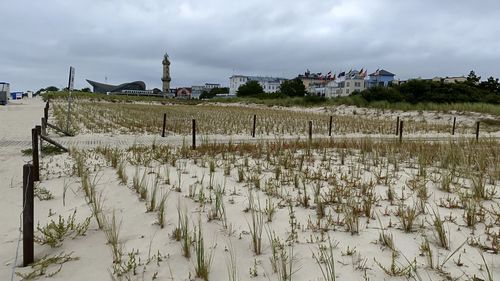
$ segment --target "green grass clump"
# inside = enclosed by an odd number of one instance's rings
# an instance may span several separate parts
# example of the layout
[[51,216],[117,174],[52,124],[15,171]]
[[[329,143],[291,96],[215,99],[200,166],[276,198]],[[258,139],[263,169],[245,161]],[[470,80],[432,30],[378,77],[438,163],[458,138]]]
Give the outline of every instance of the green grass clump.
[[[42,154],[47,156],[54,155],[58,155],[66,152],[58,147],[57,147],[50,145],[42,146],[41,152]],[[25,156],[31,156],[33,151],[32,148],[27,148],[29,149],[25,149],[21,150],[21,153]]]

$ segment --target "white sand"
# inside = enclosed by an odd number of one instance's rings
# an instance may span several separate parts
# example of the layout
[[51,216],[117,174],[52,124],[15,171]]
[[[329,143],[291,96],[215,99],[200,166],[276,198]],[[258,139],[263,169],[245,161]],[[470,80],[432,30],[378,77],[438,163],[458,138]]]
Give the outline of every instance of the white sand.
[[[87,165],[98,179],[97,191],[105,196],[104,209],[108,218],[114,209],[121,224],[121,240],[124,244],[124,254],[138,249],[142,263],[160,251],[163,261],[149,263],[143,280],[150,280],[157,272],[159,280],[194,280],[193,259],[188,260],[181,255],[180,243],[172,240],[169,236],[177,225],[177,203],[186,207],[190,221],[190,230],[201,220],[204,230],[206,247],[216,240],[215,255],[210,280],[227,280],[226,266],[227,244],[232,243],[236,256],[240,280],[277,280],[270,267],[269,259],[271,252],[267,235],[263,233],[263,255],[255,256],[251,250],[248,229],[250,214],[243,211],[248,204],[248,188],[245,183],[237,183],[237,171],[233,168],[229,177],[223,175],[223,161],[219,160],[214,179],[214,185],[226,185],[227,192],[224,199],[228,220],[231,224],[231,235],[222,226],[220,221],[207,222],[207,214],[211,204],[202,207],[196,198],[188,198],[189,187],[203,179],[203,186],[207,186],[209,170],[194,164],[192,160],[179,160],[176,167],[161,165],[160,177],[164,179],[168,167],[171,184],[160,184],[160,194],[179,184],[177,176],[181,177],[181,193],[172,191],[167,202],[166,225],[164,229],[155,224],[156,212],[146,213],[146,204],[130,189],[135,169],[131,164],[127,166],[126,172],[129,177],[127,187],[119,183],[115,170],[109,167],[101,155],[91,154]],[[44,104],[40,99],[12,103],[0,109],[1,141],[14,143],[0,148],[0,205],[3,210],[0,214],[2,225],[0,235],[0,280],[9,280],[16,252],[21,204],[22,165],[31,159],[21,155],[20,150],[31,137],[29,129],[40,122]],[[42,158],[42,181],[39,185],[49,190],[56,198],[45,201],[35,200],[35,221],[43,225],[61,215],[65,218],[77,209],[77,222],[81,222],[91,214],[80,187],[80,179],[72,174],[73,161],[67,154]],[[361,218],[360,235],[351,235],[340,228],[329,233],[339,244],[335,252],[338,280],[361,280],[364,272],[355,268],[366,260],[367,274],[370,280],[404,280],[404,278],[390,278],[374,263],[374,258],[386,267],[390,266],[390,251],[376,243],[380,229],[376,220]],[[35,259],[45,256],[73,252],[79,260],[65,263],[61,271],[52,278],[41,277],[40,280],[109,280],[109,272],[112,267],[112,256],[103,233],[92,218],[86,237],[65,238],[62,246],[56,249],[35,244]],[[319,233],[307,229],[308,218],[315,220],[315,210],[296,206],[294,210],[300,227],[298,231],[299,241],[294,248],[297,272],[292,280],[320,280],[319,268],[312,258],[312,253],[317,251],[317,243],[307,243],[311,237],[319,237]],[[71,138],[53,137],[62,143],[84,148],[99,145],[112,145],[127,147],[135,142],[147,144],[165,142],[180,144],[185,137],[172,135],[163,140],[155,136],[131,136],[86,134]],[[446,264],[445,269],[455,277],[462,275],[462,271],[482,277],[486,273],[479,271],[482,262],[476,249],[466,246],[462,257],[465,267],[457,267],[454,262],[459,257],[455,257]],[[396,246],[407,258],[412,259],[419,255],[420,236],[418,232],[407,234],[396,228],[386,230],[393,234]],[[282,204],[269,227],[284,240],[290,227],[288,209],[284,203],[274,197],[273,202]],[[457,229],[456,225],[449,224],[451,233],[451,249],[458,247],[470,233],[468,228]],[[425,257],[418,257],[418,264],[423,280],[441,280],[436,271],[425,268]],[[394,184],[396,193],[401,195],[402,187],[416,170],[407,168],[402,170],[399,180]],[[497,255],[485,254],[495,277],[500,276],[500,261]],[[211,140],[226,141],[230,138],[236,141],[248,140],[249,136],[210,136]],[[435,249],[440,261],[444,260],[451,251]],[[447,194],[433,189],[431,200],[436,201]],[[395,208],[384,201],[376,208],[381,213],[386,206],[394,212]],[[150,188],[158,165],[154,164],[149,171]],[[385,197],[386,188],[379,185],[375,188],[378,195]],[[356,247],[357,254],[350,256],[344,254],[348,248]],[[462,210],[453,210],[449,212],[461,221]],[[263,209],[267,196],[262,192],[258,192]],[[256,262],[257,276],[251,279],[250,272]],[[264,174],[268,179],[274,175],[272,170],[264,170]],[[63,189],[66,184],[69,188],[63,205]],[[21,243],[17,265],[22,264],[22,247]],[[142,281],[142,266],[134,278]],[[308,164],[313,169],[320,169],[318,162]],[[390,218],[381,216],[383,224],[387,225]],[[29,268],[15,268],[20,272],[29,272]],[[298,193],[291,190],[291,196],[295,199]],[[445,140],[448,136],[432,135]],[[483,228],[478,228],[477,233],[485,232]],[[348,135],[347,137],[362,137],[362,135]],[[400,264],[405,264],[404,259],[399,257]],[[392,218],[393,225],[400,223]],[[500,231],[497,226],[493,231]]]

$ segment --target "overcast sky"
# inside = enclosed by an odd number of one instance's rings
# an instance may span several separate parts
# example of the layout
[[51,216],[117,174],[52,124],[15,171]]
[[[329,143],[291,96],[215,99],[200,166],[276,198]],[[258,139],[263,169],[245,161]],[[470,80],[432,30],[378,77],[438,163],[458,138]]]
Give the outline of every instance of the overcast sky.
[[159,0],[0,0],[0,81],[10,82],[13,90],[34,90],[51,85],[66,87],[69,65],[76,67],[75,88],[88,87],[87,79],[116,84],[137,80],[145,81],[148,88],[161,87],[162,57],[167,51],[171,60],[172,87],[198,85],[209,81],[228,85],[231,74],[280,76],[290,78],[308,69],[312,72],[337,72],[363,68],[371,72],[381,67],[396,74],[400,80],[412,77],[457,76],[467,74],[472,68],[481,76],[500,76],[500,0],[462,0],[333,0],[329,1],[263,0],[209,0],[201,1]]

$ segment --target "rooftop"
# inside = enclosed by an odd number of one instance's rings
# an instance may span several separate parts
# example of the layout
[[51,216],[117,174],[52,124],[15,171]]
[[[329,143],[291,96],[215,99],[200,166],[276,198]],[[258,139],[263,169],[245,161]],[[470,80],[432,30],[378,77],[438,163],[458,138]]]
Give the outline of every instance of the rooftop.
[[252,76],[238,75],[234,75],[230,78],[242,77],[252,81],[265,82],[273,82],[280,83],[278,82],[285,80],[289,80],[286,78],[277,77],[259,76]]
[[383,69],[379,70],[378,70],[368,76],[394,76],[396,75],[392,73]]

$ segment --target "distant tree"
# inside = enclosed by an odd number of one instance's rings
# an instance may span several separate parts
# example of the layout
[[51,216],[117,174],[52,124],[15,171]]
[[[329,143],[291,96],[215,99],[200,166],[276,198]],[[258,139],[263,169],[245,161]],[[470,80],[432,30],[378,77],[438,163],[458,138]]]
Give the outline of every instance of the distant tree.
[[497,78],[495,79],[494,77],[490,76],[487,80],[480,83],[479,86],[480,88],[493,93],[499,93],[500,88],[499,79]]
[[481,78],[481,76],[477,76],[473,70],[472,69],[467,77],[466,83],[470,84],[471,85],[475,85],[479,84],[479,82]]
[[[433,97],[432,90],[432,83],[431,81],[412,79],[401,85],[400,84],[399,90],[401,94],[405,97],[405,100],[411,103],[415,103],[428,101]],[[440,82],[435,82],[438,84]]]
[[91,92],[91,89],[87,87],[82,89],[81,88],[81,92]]
[[59,88],[58,88],[54,86],[49,86],[45,88],[45,91],[49,91],[54,92],[59,91]]
[[301,79],[297,78],[294,79],[285,81],[280,85],[280,92],[285,95],[292,97],[296,97],[299,96],[301,97],[305,95],[306,91],[305,85],[303,83]]
[[200,96],[200,99],[208,99],[212,98],[216,96],[216,94],[211,92],[212,91],[208,91],[204,90]]
[[44,90],[46,89],[43,88],[39,89],[39,90],[35,92],[35,96],[39,95],[40,93],[46,91]]
[[377,86],[373,87],[372,87],[365,90],[360,93],[355,92],[351,95],[353,96],[362,94],[361,95],[365,100],[370,101],[386,100],[390,102],[401,102],[405,100],[405,99],[404,95],[399,92],[399,91],[392,87],[388,87]]
[[208,99],[216,97],[216,95],[221,94],[228,94],[229,92],[229,88],[225,87],[221,87],[223,88],[213,88],[208,91],[204,90],[200,96],[200,99]]
[[256,95],[264,93],[264,91],[261,85],[256,81],[248,81],[248,82],[240,86],[237,91],[236,95],[240,97]]

